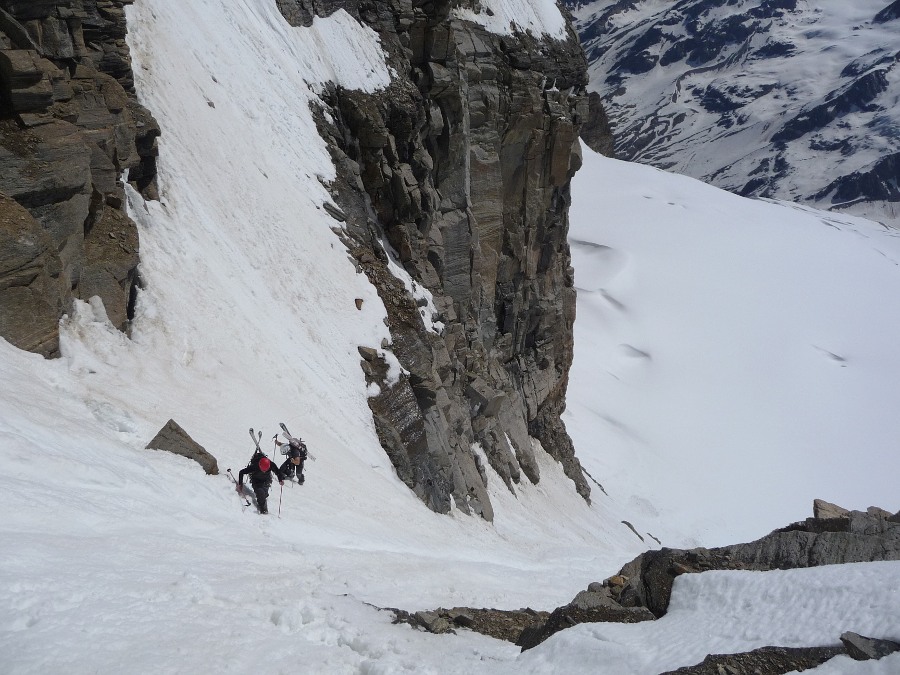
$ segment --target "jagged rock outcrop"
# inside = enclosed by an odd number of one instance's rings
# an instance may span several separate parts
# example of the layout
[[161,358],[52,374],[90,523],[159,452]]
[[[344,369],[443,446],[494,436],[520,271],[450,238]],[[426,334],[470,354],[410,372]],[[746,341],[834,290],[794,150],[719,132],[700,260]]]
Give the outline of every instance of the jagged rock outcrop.
[[803,648],[765,647],[753,651],[735,654],[721,654],[709,655],[699,664],[661,673],[660,675],[742,675],[746,674],[761,675],[778,675],[815,668],[836,656],[845,654],[846,650],[841,645]]
[[[872,506],[865,512],[851,511],[822,500],[814,500],[814,517],[778,530],[755,542],[713,549],[678,550],[665,548],[644,553],[605,581],[592,583],[569,603],[548,613],[527,608],[513,611],[459,607],[412,613],[392,608],[396,623],[405,623],[433,633],[453,633],[455,628],[463,628],[515,643],[524,651],[535,647],[559,631],[586,622],[608,622],[631,623],[654,620],[666,614],[674,578],[680,574],[727,569],[770,570],[880,560],[900,560],[900,513],[894,514]],[[857,660],[878,659],[900,650],[900,644],[892,637],[872,638],[845,631],[833,644],[796,647],[769,646],[742,653],[708,655],[701,663],[680,668],[661,675],[738,675],[745,673],[776,675],[815,667],[838,655],[848,655]]]
[[421,611],[412,613],[393,608],[388,608],[394,615],[394,624],[403,623],[418,629],[437,634],[456,633],[456,629],[462,628],[498,639],[515,642],[525,630],[545,623],[550,616],[548,612],[537,611],[527,608],[516,610],[509,610],[462,608],[457,607],[450,609],[439,608],[433,611]]
[[[866,512],[850,511],[821,500],[814,500],[814,517],[778,530],[754,542],[709,549],[701,548],[686,550],[666,548],[645,552],[623,567],[618,574],[603,581],[593,583],[569,604],[553,611],[545,624],[525,630],[517,643],[525,649],[535,646],[555,633],[576,624],[592,621],[631,622],[662,617],[668,610],[674,579],[682,574],[718,570],[752,570],[761,571],[869,561],[900,560],[900,523],[889,512],[873,507]],[[773,653],[766,656],[772,663],[793,663],[798,657],[817,659],[822,655],[815,651],[806,655]],[[677,672],[713,672],[706,667],[717,667],[718,662],[714,659],[691,670]],[[595,618],[586,610],[596,606]],[[626,614],[616,612],[616,608],[631,611]],[[787,672],[777,670],[763,672]]]
[[[577,130],[587,114],[585,61],[572,31],[564,41],[526,35],[500,36],[454,16],[455,3],[278,0],[283,14],[297,24],[308,24],[314,16],[343,8],[376,30],[397,76],[388,90],[372,95],[335,88],[324,94],[328,115],[320,114],[320,130],[330,140],[339,178],[330,188],[341,210],[339,231],[358,266],[377,287],[388,310],[392,344],[385,346],[403,366],[396,378],[384,352],[363,352],[362,363],[369,384],[380,392],[369,399],[378,433],[402,480],[434,510],[445,513],[453,506],[492,519],[484,468],[476,446],[510,489],[524,478],[536,484],[540,477],[533,445],[536,440],[560,462],[580,493],[588,500],[590,491],[561,420],[571,359],[575,296],[567,239],[570,178],[581,164]],[[394,256],[409,278],[403,281],[388,270],[388,256]]]
[[[0,334],[17,346],[52,357],[58,350],[57,323],[74,298],[100,297],[114,326],[125,329],[135,286],[138,257],[137,228],[124,212],[123,174],[148,197],[155,196],[155,139],[160,132],[150,113],[135,101],[123,9],[132,0],[0,0],[0,194],[25,208],[44,232],[19,241],[15,273],[0,281]],[[26,295],[39,309],[35,318],[22,315],[21,306]],[[3,210],[12,208],[4,199]]]
[[588,92],[588,115],[580,130],[580,136],[587,146],[598,153],[611,158],[615,158],[614,137],[608,115],[603,105],[600,95],[595,92]]
[[184,429],[173,420],[169,419],[152,440],[144,448],[170,452],[195,461],[201,466],[208,475],[219,475],[217,459],[202,446],[192,439]]
[[524,629],[514,643],[524,651],[533,648],[558,631],[580,623],[597,622],[635,623],[655,620],[655,616],[646,607],[626,607],[617,602],[608,585],[594,583],[586,590],[581,592],[568,604],[554,610],[543,624],[530,626]]
[[663,616],[667,611],[674,579],[679,575],[717,569],[737,569],[760,570],[787,569],[856,562],[900,560],[900,523],[891,522],[888,512],[870,508],[870,512],[850,511],[835,517],[813,517],[777,530],[754,542],[709,549],[682,550],[665,548],[646,552],[624,567],[618,575],[626,580],[615,595],[617,601],[626,606],[646,607],[657,616]]
[[900,651],[900,643],[892,640],[876,639],[864,636],[851,632],[845,632],[840,637],[842,643],[846,649],[849,656],[856,660],[862,661],[879,659],[894,653]]
[[755,675],[778,675],[815,668],[836,656],[846,655],[856,660],[869,660],[878,659],[900,650],[900,644],[892,641],[872,639],[850,632],[845,632],[840,637],[840,644],[816,647],[796,648],[778,647],[770,646],[743,653],[709,655],[699,664],[661,673],[660,675],[741,675],[749,672]]

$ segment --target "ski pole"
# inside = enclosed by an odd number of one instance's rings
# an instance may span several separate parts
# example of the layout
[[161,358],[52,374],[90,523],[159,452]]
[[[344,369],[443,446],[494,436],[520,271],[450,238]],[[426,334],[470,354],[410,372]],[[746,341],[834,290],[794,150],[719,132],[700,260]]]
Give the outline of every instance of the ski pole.
[[279,507],[278,516],[280,519],[281,511],[281,507],[283,495],[283,481],[280,485],[280,490]]

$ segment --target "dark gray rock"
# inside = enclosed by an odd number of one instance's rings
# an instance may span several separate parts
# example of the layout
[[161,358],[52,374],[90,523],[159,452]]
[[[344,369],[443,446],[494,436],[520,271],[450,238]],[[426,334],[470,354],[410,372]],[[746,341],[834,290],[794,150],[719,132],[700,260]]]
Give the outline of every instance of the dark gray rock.
[[450,621],[454,624],[461,627],[470,628],[475,624],[475,619],[473,615],[470,611],[462,610],[451,610],[447,613]]
[[419,623],[423,627],[429,632],[436,634],[443,634],[452,632],[449,621],[445,618],[433,612],[420,611],[415,613],[415,618]]
[[61,266],[53,240],[25,208],[0,193],[0,334],[14,346],[50,357],[58,354],[58,320],[65,296],[65,290],[58,279]]
[[854,659],[859,661],[866,660],[879,659],[890,654],[900,651],[900,642],[890,640],[869,638],[852,632],[845,632],[839,637],[847,651],[847,654]]
[[538,645],[554,634],[569,627],[583,623],[603,622],[634,623],[654,620],[656,618],[646,607],[624,607],[603,594],[597,593],[581,592],[574,602],[554,610],[543,624],[524,629],[515,643],[525,651]]
[[608,157],[615,158],[614,143],[614,138],[609,118],[603,105],[600,95],[595,92],[590,92],[588,96],[588,105],[580,132],[580,136],[587,146],[596,152]]
[[[762,571],[870,561],[900,560],[900,524],[888,520],[881,509],[876,509],[874,514],[848,510],[845,516],[834,518],[811,518],[773,532],[754,542],[710,549],[683,550],[667,548],[646,552],[625,566],[618,575],[628,580],[615,597],[622,605],[647,607],[658,617],[666,614],[674,579],[681,574],[702,572],[713,569],[745,569]],[[824,515],[832,515],[845,510],[820,502],[816,511]]]
[[845,650],[840,645],[834,646],[799,648],[775,647],[765,647],[745,653],[708,655],[700,664],[679,668],[659,675],[775,675],[815,668],[836,656],[844,654]]
[[463,628],[498,639],[514,642],[521,634],[524,629],[543,624],[549,615],[547,612],[540,612],[527,608],[516,610],[501,610],[481,608],[457,608],[447,609],[439,608],[433,611],[411,613],[406,611],[392,608],[390,610],[394,615],[394,623],[404,623],[419,629],[429,630],[430,625],[444,632],[455,633],[453,629],[443,630],[452,626]]
[[[329,115],[319,115],[320,131],[330,142],[339,177],[330,187],[346,223],[340,233],[359,268],[378,290],[388,312],[392,351],[407,373],[395,381],[387,381],[387,366],[364,354],[361,364],[368,382],[381,392],[368,398],[380,440],[402,480],[434,510],[446,513],[452,506],[492,519],[482,457],[511,490],[518,481],[540,481],[535,441],[559,461],[581,495],[589,500],[590,490],[561,419],[572,352],[575,293],[567,238],[570,179],[581,163],[578,130],[587,113],[585,60],[571,31],[568,40],[539,40],[528,35],[499,36],[449,16],[450,3],[278,0],[284,16],[301,25],[341,7],[375,29],[397,77],[388,90],[372,95],[335,88],[324,95]],[[432,294],[436,311],[431,317],[389,272],[382,244],[388,243],[411,278]],[[428,330],[434,319],[444,324],[441,331]]]
[[210,475],[218,475],[219,471],[216,458],[190,437],[174,420],[170,419],[147,445],[145,449],[151,449],[169,452],[194,460]]
[[[0,334],[19,346],[49,356],[55,355],[58,338],[55,326],[49,336],[44,328],[69,311],[72,300],[100,297],[112,322],[120,329],[126,329],[137,279],[138,247],[136,226],[124,212],[124,188],[119,177],[127,172],[130,182],[149,199],[155,196],[156,121],[136,101],[125,34],[124,6],[132,0],[80,0],[76,3],[43,0],[39,2],[5,2],[0,17],[0,192],[27,209],[45,232],[56,255],[45,256],[39,246],[27,269],[47,267],[34,278],[55,282],[30,284],[27,290],[17,283],[6,295]],[[41,329],[27,328],[18,307],[32,301]]]
[[885,23],[900,18],[900,0],[896,0],[876,14],[872,21],[875,23]]

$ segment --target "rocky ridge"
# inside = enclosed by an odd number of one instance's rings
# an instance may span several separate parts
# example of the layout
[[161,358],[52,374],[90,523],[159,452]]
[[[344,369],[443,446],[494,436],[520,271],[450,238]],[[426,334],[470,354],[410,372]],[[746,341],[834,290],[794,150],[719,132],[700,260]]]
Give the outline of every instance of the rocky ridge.
[[99,296],[113,325],[126,330],[137,283],[138,229],[125,213],[124,172],[134,187],[150,198],[155,197],[155,140],[160,131],[149,112],[137,103],[134,93],[123,8],[132,0],[1,0],[0,5],[0,335],[18,347],[52,357],[58,353],[58,321],[75,300]]
[[[900,512],[893,514],[873,506],[865,512],[851,511],[822,500],[815,500],[813,517],[777,530],[754,542],[710,549],[699,548],[688,550],[664,548],[643,553],[605,581],[592,583],[569,603],[550,612],[526,608],[511,611],[460,607],[413,612],[394,609],[395,623],[404,623],[436,634],[455,633],[457,629],[466,629],[515,643],[524,650],[533,648],[557,632],[581,623],[594,622],[617,622],[630,623],[654,620],[666,614],[674,580],[678,575],[713,570],[751,570],[762,571],[870,561],[900,560]],[[740,654],[709,655],[702,663],[683,667],[671,672],[683,675],[738,675],[745,673],[776,675],[815,667],[838,655],[848,655],[857,660],[877,659],[900,650],[900,635],[871,638],[846,631],[834,644],[795,648],[771,646]]]
[[387,309],[392,342],[382,346],[398,358],[403,372],[395,379],[385,350],[361,349],[361,364],[369,384],[380,392],[369,399],[379,438],[402,480],[433,510],[447,513],[452,505],[492,520],[493,512],[487,490],[485,459],[511,490],[522,480],[538,483],[540,476],[534,453],[536,441],[559,462],[586,500],[591,493],[561,419],[571,359],[575,296],[567,239],[570,178],[580,165],[578,130],[588,113],[585,61],[571,28],[566,41],[528,35],[497,35],[455,16],[454,8],[472,3],[391,1],[382,3],[296,0],[278,0],[283,15],[296,25],[308,25],[312,17],[343,9],[377,31],[396,76],[389,90],[373,95],[333,88],[321,94],[328,109],[319,112],[320,128],[330,143],[340,178],[330,188],[340,211],[332,210],[336,227],[357,265],[377,287]]

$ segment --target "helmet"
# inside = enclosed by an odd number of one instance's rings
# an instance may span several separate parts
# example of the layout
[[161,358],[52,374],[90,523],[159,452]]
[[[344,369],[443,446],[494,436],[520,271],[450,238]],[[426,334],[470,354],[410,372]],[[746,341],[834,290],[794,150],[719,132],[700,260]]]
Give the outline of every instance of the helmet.
[[269,459],[265,457],[261,457],[258,463],[259,469],[264,472],[270,470],[271,463]]

